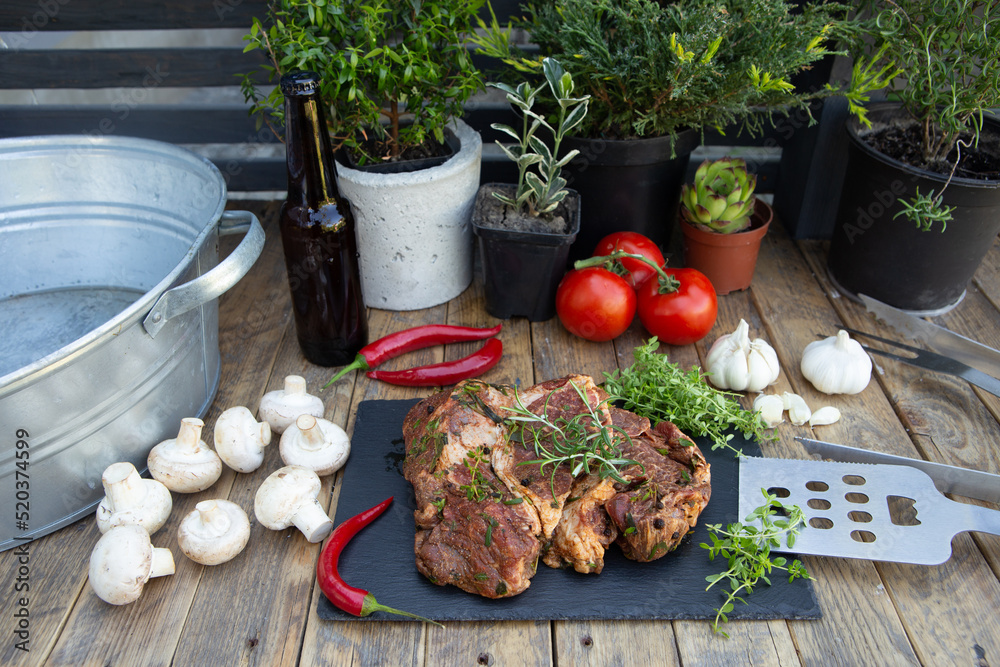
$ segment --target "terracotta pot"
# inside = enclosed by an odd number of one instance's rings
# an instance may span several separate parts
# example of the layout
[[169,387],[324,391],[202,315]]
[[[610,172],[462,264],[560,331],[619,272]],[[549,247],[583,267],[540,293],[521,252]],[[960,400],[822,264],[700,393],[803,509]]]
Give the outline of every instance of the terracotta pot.
[[702,230],[687,222],[683,217],[679,217],[684,239],[684,266],[699,270],[709,278],[719,296],[748,288],[751,283],[761,242],[773,218],[773,209],[766,203],[757,198],[749,229],[731,234],[723,234]]

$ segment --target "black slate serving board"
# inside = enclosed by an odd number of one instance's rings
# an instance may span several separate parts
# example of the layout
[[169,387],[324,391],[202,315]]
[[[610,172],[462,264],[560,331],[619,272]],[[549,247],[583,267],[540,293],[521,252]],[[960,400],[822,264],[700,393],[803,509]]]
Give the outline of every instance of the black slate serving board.
[[[674,552],[650,564],[627,561],[616,546],[609,548],[601,575],[583,575],[570,570],[555,570],[540,563],[527,591],[511,598],[492,600],[469,594],[453,586],[440,586],[430,583],[415,568],[413,547],[415,503],[411,486],[400,473],[404,452],[401,423],[415,400],[365,401],[359,405],[349,461],[345,468],[335,520],[336,525],[393,495],[394,501],[384,514],[362,530],[342,552],[338,571],[348,583],[373,593],[380,603],[440,621],[496,620],[623,619],[712,619],[725,598],[718,584],[707,592],[705,577],[723,571],[725,561],[711,562],[700,544],[709,541],[706,524],[737,522],[738,462],[730,450],[713,451],[706,440],[697,441],[712,467],[712,496],[695,530]],[[790,583],[775,570],[771,586],[762,584],[727,616],[731,619],[809,619],[821,616],[811,583],[805,579]],[[337,609],[322,595],[317,610],[321,620],[412,620],[379,612],[360,619]],[[748,456],[761,454],[756,444],[736,436],[734,441]]]

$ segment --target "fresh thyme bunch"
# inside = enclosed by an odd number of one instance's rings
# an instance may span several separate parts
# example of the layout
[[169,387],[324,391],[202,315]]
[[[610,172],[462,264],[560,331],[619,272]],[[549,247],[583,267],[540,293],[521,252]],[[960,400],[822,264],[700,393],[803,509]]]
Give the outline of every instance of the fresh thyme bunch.
[[612,403],[621,401],[624,408],[654,421],[670,421],[690,436],[707,436],[713,441],[712,450],[725,446],[739,454],[743,453],[729,444],[735,430],[761,440],[773,438],[759,413],[746,410],[737,403],[735,394],[719,391],[708,385],[700,368],[693,368],[686,372],[670,361],[667,356],[656,352],[660,345],[655,337],[634,349],[635,365],[605,375],[604,389],[610,394]]
[[789,563],[785,557],[770,558],[771,548],[780,548],[783,537],[787,548],[793,548],[796,534],[804,525],[804,514],[798,506],[787,507],[780,502],[777,497],[762,490],[765,502],[745,518],[746,524],[735,523],[723,528],[720,524],[708,525],[710,544],[701,543],[701,547],[709,551],[709,559],[713,561],[717,555],[727,560],[729,566],[725,572],[705,578],[709,583],[707,591],[720,582],[728,582],[730,587],[725,601],[719,609],[713,623],[713,631],[728,637],[719,625],[728,621],[727,614],[733,610],[735,601],[746,602],[741,595],[749,595],[761,580],[770,585],[769,574],[775,569],[787,572],[790,582],[800,578],[812,578],[798,559]]

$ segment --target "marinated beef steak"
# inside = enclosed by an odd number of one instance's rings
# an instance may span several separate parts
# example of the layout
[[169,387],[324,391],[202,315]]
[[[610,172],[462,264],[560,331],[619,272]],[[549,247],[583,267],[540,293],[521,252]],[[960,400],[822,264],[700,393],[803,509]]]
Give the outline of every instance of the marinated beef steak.
[[[563,505],[570,494],[574,479],[569,464],[530,464],[544,455],[536,447],[553,451],[553,429],[539,425],[508,429],[507,443],[493,450],[492,464],[496,473],[513,492],[529,501],[538,512],[542,527],[542,538],[550,538],[562,515]],[[599,409],[605,422],[611,421],[603,404],[607,397],[588,376],[573,375],[562,379],[545,382],[518,393],[519,404],[535,415],[543,415],[550,424],[560,425],[580,415],[589,413],[588,405]],[[510,418],[513,414],[508,410],[505,415]]]
[[406,455],[403,468],[405,478],[413,485],[417,504],[415,550],[418,570],[431,581],[440,585],[453,584],[469,592],[492,598],[516,595],[527,588],[534,573],[541,547],[538,515],[530,506],[512,494],[493,472],[489,463],[491,450],[504,441],[505,429],[490,412],[509,404],[509,399],[498,389],[482,383],[470,382],[459,385],[451,393],[439,393],[415,405],[404,420]]
[[631,481],[628,485],[616,484],[617,494],[605,502],[605,509],[619,534],[617,543],[628,558],[642,562],[654,560],[675,549],[683,538],[696,524],[697,519],[709,500],[711,491],[709,465],[695,443],[670,422],[661,422],[649,431],[634,437],[625,445],[623,455],[638,463],[622,471],[622,476]]
[[619,533],[604,508],[604,503],[618,493],[610,477],[602,480],[598,475],[585,475],[574,482],[570,497],[563,508],[560,521],[555,530],[543,560],[546,565],[555,568],[573,567],[577,572],[600,574],[604,565],[604,554],[609,545],[615,541]]
[[[540,555],[550,567],[571,567],[582,573],[601,573],[606,548],[616,541],[628,557],[638,561],[654,560],[671,551],[694,525],[710,494],[709,466],[695,444],[668,421],[651,428],[649,420],[607,405],[607,396],[588,376],[574,375],[519,390],[470,381],[420,401],[408,413],[403,426],[406,451],[403,474],[413,486],[417,504],[415,550],[418,570],[437,585],[453,585],[488,598],[513,596],[528,588]],[[615,441],[624,458],[633,462],[620,471],[617,480],[599,475],[597,465],[585,470],[572,463],[538,463],[558,451],[566,433],[575,432],[584,436],[605,436]],[[524,411],[543,418],[522,420]]]

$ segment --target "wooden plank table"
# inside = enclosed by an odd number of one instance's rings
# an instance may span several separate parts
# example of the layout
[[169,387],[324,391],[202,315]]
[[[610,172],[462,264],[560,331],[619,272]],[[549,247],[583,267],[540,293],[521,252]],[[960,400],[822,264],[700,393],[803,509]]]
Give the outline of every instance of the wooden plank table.
[[[318,619],[314,571],[319,549],[293,530],[273,532],[253,521],[250,545],[238,559],[217,567],[200,567],[180,554],[175,538],[178,521],[200,500],[225,496],[252,513],[253,495],[265,476],[281,465],[277,446],[270,446],[264,465],[251,475],[226,472],[212,488],[196,495],[177,495],[170,522],[153,537],[154,545],[172,549],[177,573],[151,582],[138,603],[116,608],[97,599],[86,580],[89,553],[100,534],[90,517],[27,545],[27,554],[11,550],[0,555],[0,576],[5,592],[0,605],[0,665],[313,665],[336,664],[485,665],[780,664],[837,665],[944,664],[979,665],[1000,664],[1000,537],[963,533],[953,541],[953,558],[941,566],[927,567],[807,556],[823,617],[815,621],[734,621],[728,625],[729,640],[713,634],[707,621],[557,622],[450,623],[443,628],[412,622],[334,622]],[[805,457],[794,436],[805,436],[1000,473],[1000,399],[958,380],[877,358],[874,382],[858,396],[829,398],[817,393],[797,370],[802,348],[819,335],[833,335],[840,323],[897,339],[898,335],[872,320],[863,308],[839,295],[826,279],[823,242],[793,242],[774,224],[762,249],[753,288],[721,298],[718,323],[705,342],[664,351],[684,367],[701,362],[712,340],[734,329],[740,318],[775,347],[784,369],[774,391],[796,391],[813,406],[836,404],[844,415],[839,423],[814,430],[782,423],[776,441],[762,444],[766,456]],[[221,387],[205,423],[208,434],[221,410],[238,405],[255,408],[263,392],[280,387],[286,374],[301,374],[316,391],[332,372],[305,362],[297,348],[276,226],[277,202],[250,204],[265,225],[269,242],[252,272],[220,300]],[[646,339],[638,324],[612,343],[589,343],[570,336],[555,319],[540,324],[514,318],[503,325],[504,358],[484,378],[489,381],[528,384],[577,371],[595,376],[632,364],[632,349]],[[1000,245],[995,245],[963,304],[937,321],[953,330],[1000,349]],[[491,324],[478,281],[463,294],[445,305],[413,312],[370,311],[372,339],[401,328],[435,321],[480,326]],[[328,417],[351,431],[359,401],[422,397],[432,390],[393,387],[353,374],[323,393]],[[431,349],[410,355],[405,364],[428,363],[467,355],[474,343]],[[325,480],[321,498],[333,515],[339,495],[339,475]]]

